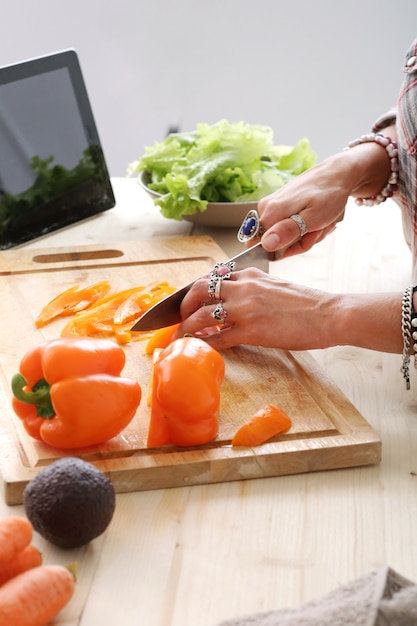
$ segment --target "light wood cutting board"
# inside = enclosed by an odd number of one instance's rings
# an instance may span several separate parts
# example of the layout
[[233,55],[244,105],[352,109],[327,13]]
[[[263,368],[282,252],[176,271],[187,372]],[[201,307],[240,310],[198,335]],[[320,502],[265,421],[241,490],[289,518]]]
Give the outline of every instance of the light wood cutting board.
[[[223,384],[219,436],[213,444],[193,449],[162,448],[150,450],[145,447],[149,417],[146,396],[150,378],[151,357],[144,355],[144,342],[133,342],[125,347],[127,361],[124,374],[137,378],[143,389],[143,399],[134,419],[121,435],[101,446],[71,453],[93,462],[111,478],[118,493],[324,470],[373,464],[381,460],[381,440],[367,422],[317,364],[309,354],[244,346],[225,351],[226,377]],[[31,250],[19,249],[2,252],[0,256],[0,290],[2,301],[0,316],[1,358],[0,383],[0,416],[1,468],[6,504],[21,504],[24,486],[43,467],[64,454],[29,438],[11,409],[10,381],[25,351],[44,340],[58,337],[65,321],[58,320],[41,329],[36,328],[34,322],[42,307],[57,294],[76,283],[87,285],[107,278],[115,291],[163,279],[178,287],[209,271],[216,261],[227,259],[225,254],[210,237],[200,236],[171,238],[120,244],[110,247],[85,246],[68,249]],[[293,425],[288,433],[256,448],[232,448],[230,442],[237,428],[268,402],[280,405],[291,417]]]

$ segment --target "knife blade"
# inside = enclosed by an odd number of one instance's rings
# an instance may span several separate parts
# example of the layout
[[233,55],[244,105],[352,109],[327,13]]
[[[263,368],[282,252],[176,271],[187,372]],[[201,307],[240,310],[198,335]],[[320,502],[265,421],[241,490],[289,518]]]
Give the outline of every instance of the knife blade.
[[[135,331],[145,331],[154,330],[181,322],[180,307],[182,301],[185,296],[197,279],[195,279],[186,285],[165,298],[151,308],[140,317],[130,330]],[[250,267],[255,267],[267,272],[269,268],[270,253],[263,249],[260,242],[228,260],[224,263],[235,262],[234,270],[241,270]]]

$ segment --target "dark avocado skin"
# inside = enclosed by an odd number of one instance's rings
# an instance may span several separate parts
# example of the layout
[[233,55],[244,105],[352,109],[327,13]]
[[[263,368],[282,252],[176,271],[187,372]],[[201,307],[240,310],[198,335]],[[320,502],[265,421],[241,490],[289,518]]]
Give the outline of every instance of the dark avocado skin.
[[35,531],[51,543],[61,548],[70,549],[85,545],[103,533],[111,522],[115,508],[115,493],[111,481],[97,467],[76,457],[64,457],[43,468],[26,486],[23,496],[23,502],[26,514]]

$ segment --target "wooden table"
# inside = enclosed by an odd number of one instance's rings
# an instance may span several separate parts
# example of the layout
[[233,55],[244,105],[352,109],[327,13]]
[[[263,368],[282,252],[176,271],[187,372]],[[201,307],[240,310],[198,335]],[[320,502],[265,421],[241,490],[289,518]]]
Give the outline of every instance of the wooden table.
[[[401,357],[348,347],[327,349],[311,353],[382,438],[382,464],[360,468],[118,495],[115,516],[106,533],[86,547],[68,553],[54,548],[36,535],[35,542],[42,550],[45,562],[66,563],[77,559],[79,573],[76,596],[55,623],[71,626],[138,626],[215,626],[220,620],[247,613],[298,605],[386,563],[410,579],[417,580],[417,404],[416,400],[417,376],[412,371],[412,389],[407,393],[400,373]],[[332,235],[305,255],[272,263],[270,271],[288,279],[333,291],[402,291],[410,281],[411,257],[403,241],[399,210],[393,202],[369,209],[348,203],[345,220]],[[190,223],[165,220],[133,180],[114,179],[117,206],[104,214],[24,246],[34,248],[145,239],[154,237],[200,233]],[[240,249],[232,230],[213,229],[208,231],[230,256]],[[23,512],[22,506],[8,507],[0,501],[0,516]]]

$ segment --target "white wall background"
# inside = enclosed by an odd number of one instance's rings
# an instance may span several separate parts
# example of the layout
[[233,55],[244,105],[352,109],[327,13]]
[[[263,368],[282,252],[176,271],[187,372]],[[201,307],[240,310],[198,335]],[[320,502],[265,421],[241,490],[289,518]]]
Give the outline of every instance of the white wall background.
[[214,123],[222,118],[272,126],[276,143],[292,144],[307,135],[320,160],[343,147],[351,139],[368,130],[374,119],[393,104],[402,82],[402,69],[405,52],[417,33],[417,0],[175,0],[73,0],[64,3],[59,0],[0,0],[0,66],[67,48],[75,48],[79,56],[111,176],[124,176],[128,163],[142,155],[145,146],[163,139],[170,126],[178,126],[183,130],[193,129],[198,122]]

